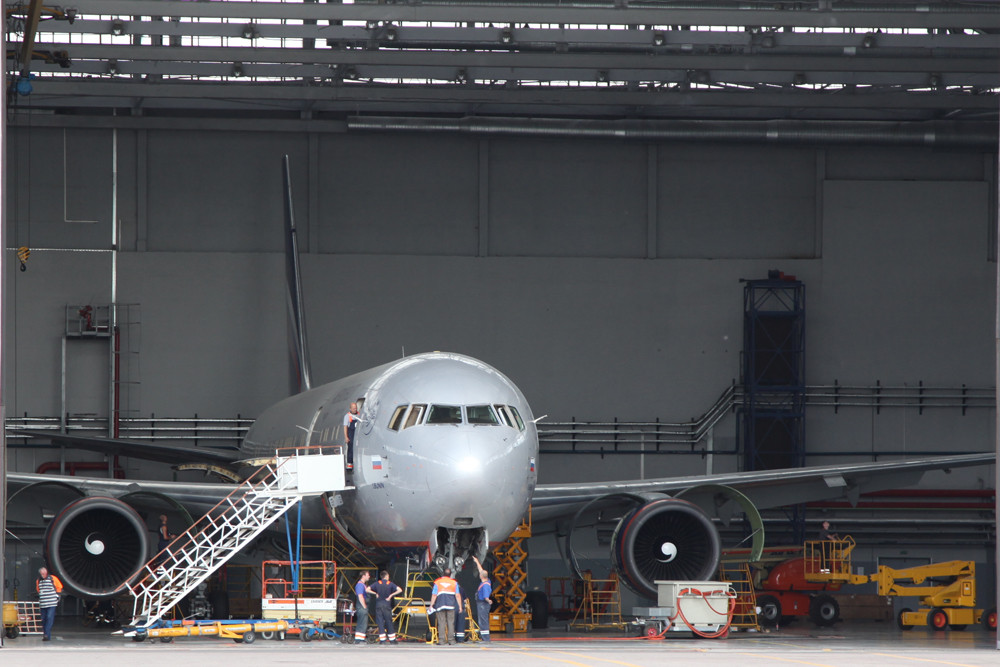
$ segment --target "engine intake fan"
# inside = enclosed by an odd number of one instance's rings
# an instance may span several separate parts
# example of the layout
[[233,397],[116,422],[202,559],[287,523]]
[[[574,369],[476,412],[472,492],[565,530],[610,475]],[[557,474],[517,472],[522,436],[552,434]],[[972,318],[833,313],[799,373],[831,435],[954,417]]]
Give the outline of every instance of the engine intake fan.
[[121,592],[123,585],[134,583],[147,559],[146,525],[135,510],[120,500],[108,497],[88,497],[73,502],[65,506],[53,520],[47,529],[44,549],[48,565],[70,591],[85,598],[96,599],[110,598]]
[[721,542],[718,532],[707,515],[698,507],[686,501],[673,498],[664,498],[649,502],[637,507],[624,516],[616,528],[612,538],[612,559],[614,567],[622,576],[622,581],[640,596],[652,599],[657,597],[655,580],[710,580],[716,571],[721,551]]

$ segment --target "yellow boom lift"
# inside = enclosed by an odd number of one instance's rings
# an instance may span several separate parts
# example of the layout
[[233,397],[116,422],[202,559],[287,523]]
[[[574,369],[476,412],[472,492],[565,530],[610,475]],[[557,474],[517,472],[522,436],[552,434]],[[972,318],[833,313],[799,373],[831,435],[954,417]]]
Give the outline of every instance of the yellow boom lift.
[[914,596],[919,598],[920,607],[916,611],[905,608],[898,613],[897,621],[900,628],[907,629],[917,626],[926,626],[938,631],[947,629],[962,630],[973,624],[980,624],[986,629],[995,631],[997,627],[997,608],[986,610],[976,608],[975,562],[971,561],[951,561],[898,569],[882,565],[873,575],[852,574],[851,555],[856,542],[848,535],[844,540],[809,541],[805,543],[804,560],[805,579],[810,582],[860,584],[874,582],[878,583],[878,594],[885,596]]

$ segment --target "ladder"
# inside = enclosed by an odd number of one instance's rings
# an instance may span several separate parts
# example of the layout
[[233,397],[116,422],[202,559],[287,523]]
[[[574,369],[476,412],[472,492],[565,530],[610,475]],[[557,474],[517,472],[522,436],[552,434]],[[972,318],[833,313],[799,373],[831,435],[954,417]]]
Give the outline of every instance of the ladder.
[[244,482],[144,566],[145,576],[129,588],[135,600],[132,626],[147,628],[158,621],[164,614],[303,498],[327,492],[346,489],[343,458],[340,447],[311,447],[277,450],[275,458],[263,465]]
[[592,578],[590,572],[584,572],[583,585],[584,591],[582,604],[570,624],[571,627],[582,627],[588,630],[605,627],[624,627],[628,625],[622,620],[619,579],[616,573],[612,572],[608,579],[598,580]]
[[720,561],[718,575],[720,581],[729,583],[736,597],[735,607],[730,628],[741,628],[758,632],[760,631],[758,616],[756,610],[756,596],[750,564],[745,561]]

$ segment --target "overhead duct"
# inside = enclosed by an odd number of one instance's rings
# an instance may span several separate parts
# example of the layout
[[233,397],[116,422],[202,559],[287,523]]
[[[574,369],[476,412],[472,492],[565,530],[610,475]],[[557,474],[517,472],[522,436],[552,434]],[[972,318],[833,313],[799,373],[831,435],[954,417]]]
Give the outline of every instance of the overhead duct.
[[355,116],[347,120],[349,130],[356,131],[464,133],[482,135],[494,135],[621,139],[653,141],[743,143],[798,145],[858,146],[877,145],[968,149],[996,151],[998,134],[996,123],[986,122],[931,121],[915,122],[852,121],[799,121],[631,120],[513,119],[497,117],[468,117],[456,119],[432,118]]

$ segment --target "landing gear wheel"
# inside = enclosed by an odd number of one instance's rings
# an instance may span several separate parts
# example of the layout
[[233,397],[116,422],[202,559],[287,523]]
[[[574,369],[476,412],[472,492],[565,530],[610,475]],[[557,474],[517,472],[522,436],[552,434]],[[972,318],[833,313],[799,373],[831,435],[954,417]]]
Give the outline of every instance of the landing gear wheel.
[[757,596],[757,605],[759,608],[758,617],[760,624],[769,627],[776,627],[781,619],[781,605],[777,598],[769,595]]
[[948,617],[945,611],[940,608],[936,607],[928,611],[927,620],[927,626],[936,631],[944,631],[948,626]]
[[910,613],[912,610],[908,608],[902,608],[897,616],[897,625],[899,629],[904,630],[910,630],[913,626],[904,623],[904,615]]
[[984,613],[981,619],[981,624],[984,629],[995,632],[997,629],[997,608],[991,608]]
[[839,620],[839,604],[836,599],[828,595],[819,595],[810,600],[809,618],[819,627],[826,627],[831,626]]
[[531,621],[531,625],[532,629],[543,629],[547,628],[548,618],[548,605],[546,593],[539,591],[527,591],[525,600],[532,614]]

